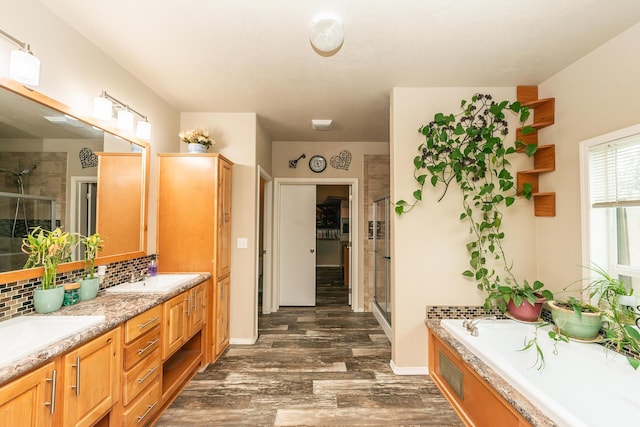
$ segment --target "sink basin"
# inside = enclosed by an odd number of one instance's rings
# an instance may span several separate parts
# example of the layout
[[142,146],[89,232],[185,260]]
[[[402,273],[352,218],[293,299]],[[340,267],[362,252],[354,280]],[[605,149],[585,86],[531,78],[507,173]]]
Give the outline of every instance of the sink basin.
[[167,293],[181,286],[185,283],[200,276],[197,272],[191,274],[159,274],[138,282],[126,282],[106,289],[106,292],[113,293]]
[[17,317],[0,323],[0,366],[4,366],[30,354],[43,349],[59,340],[72,336],[81,331],[105,320],[105,316],[100,315],[90,316],[46,316],[31,315]]

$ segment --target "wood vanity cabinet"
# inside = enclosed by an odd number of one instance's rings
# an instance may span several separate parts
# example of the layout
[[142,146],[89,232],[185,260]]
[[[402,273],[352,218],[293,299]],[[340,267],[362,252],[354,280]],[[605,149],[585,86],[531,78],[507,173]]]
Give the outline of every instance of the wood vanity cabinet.
[[[159,154],[159,186],[158,195],[157,250],[159,258],[159,271],[164,272],[210,272],[212,277],[207,290],[209,296],[206,311],[206,317],[212,320],[206,323],[204,337],[206,363],[214,362],[228,344],[229,328],[229,309],[231,250],[231,196],[232,162],[218,154],[195,154],[175,153],[173,154]],[[224,288],[224,295],[220,294]],[[224,301],[220,303],[222,296]]]
[[55,360],[16,380],[7,384],[0,388],[0,425],[7,426],[25,426],[36,427],[58,425],[62,409],[60,401],[61,378],[57,376],[60,371],[59,359]]
[[120,400],[121,392],[121,328],[118,327],[76,348],[62,357],[64,375],[63,384],[64,426],[90,426],[94,424],[110,411],[114,404]]
[[163,305],[159,305],[127,321],[124,326],[123,377],[123,385],[122,404],[123,408],[122,425],[127,426],[137,425],[142,426],[147,425],[160,408],[161,400],[160,390],[161,386],[162,362],[161,351],[161,324],[163,312]]
[[163,360],[167,359],[174,353],[196,333],[200,331],[205,322],[207,298],[206,288],[210,281],[207,281],[199,285],[174,297],[163,304],[162,343],[162,356]]
[[166,409],[195,374],[204,361],[204,343],[203,328],[206,324],[207,290],[210,285],[210,279],[178,295],[163,303],[163,319],[161,327],[162,355],[162,367],[160,395],[160,410],[157,417]]

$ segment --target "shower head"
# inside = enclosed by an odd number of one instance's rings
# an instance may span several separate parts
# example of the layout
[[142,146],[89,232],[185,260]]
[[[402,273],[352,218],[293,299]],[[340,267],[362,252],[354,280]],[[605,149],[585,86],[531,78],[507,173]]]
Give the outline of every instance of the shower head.
[[18,176],[24,176],[29,174],[38,167],[36,166],[38,165],[32,165],[32,166],[26,169],[24,169],[17,173]]

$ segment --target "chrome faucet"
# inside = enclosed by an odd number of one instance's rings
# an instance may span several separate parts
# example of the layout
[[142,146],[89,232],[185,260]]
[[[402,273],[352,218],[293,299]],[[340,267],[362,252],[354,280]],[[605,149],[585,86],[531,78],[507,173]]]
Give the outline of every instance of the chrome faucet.
[[143,281],[148,277],[147,271],[148,270],[144,269],[139,272],[136,271],[134,267],[131,270],[131,274],[130,283],[133,283]]
[[472,336],[478,336],[479,334],[477,326],[481,321],[486,320],[496,320],[496,316],[482,316],[472,319],[465,319],[462,324]]

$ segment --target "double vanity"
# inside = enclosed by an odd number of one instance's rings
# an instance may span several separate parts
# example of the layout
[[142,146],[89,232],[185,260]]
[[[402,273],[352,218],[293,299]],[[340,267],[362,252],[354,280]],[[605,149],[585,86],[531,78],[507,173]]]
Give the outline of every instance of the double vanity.
[[4,338],[0,353],[0,417],[2,425],[127,426],[151,425],[171,403],[187,383],[206,362],[207,293],[211,285],[211,273],[163,274],[138,282],[122,284],[108,288],[95,299],[68,306],[52,314],[23,316],[0,323],[0,338]]

